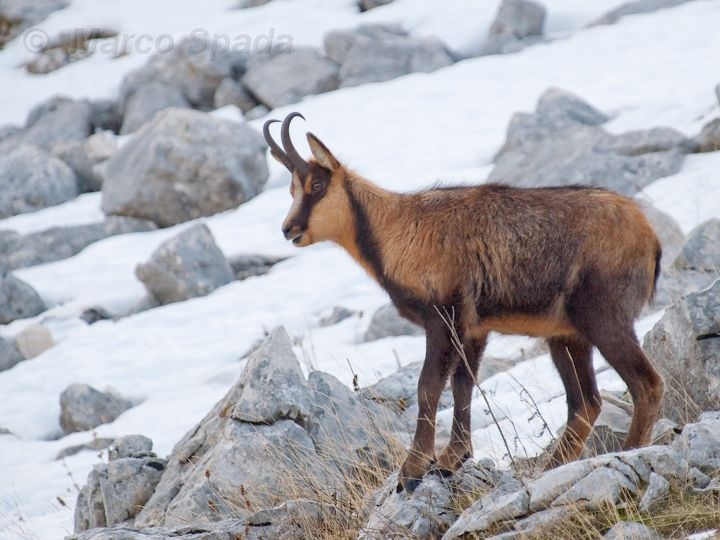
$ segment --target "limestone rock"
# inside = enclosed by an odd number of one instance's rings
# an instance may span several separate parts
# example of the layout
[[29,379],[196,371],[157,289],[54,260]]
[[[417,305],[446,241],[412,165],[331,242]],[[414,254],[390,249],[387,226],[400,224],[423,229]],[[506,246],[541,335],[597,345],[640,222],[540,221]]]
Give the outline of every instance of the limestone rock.
[[8,151],[0,152],[0,218],[31,212],[71,200],[78,195],[78,182],[75,174],[63,161],[51,156],[35,146],[19,145]]
[[662,540],[662,537],[658,533],[639,522],[619,522],[608,530],[603,537],[607,540]]
[[612,136],[599,126],[607,117],[576,96],[558,89],[549,89],[540,98],[535,113],[515,114],[511,120],[506,141],[495,158],[495,167],[487,180],[494,182],[502,182],[523,187],[534,187],[581,184],[607,188],[628,195],[632,195],[656,179],[673,174],[678,171],[690,146],[682,135],[665,128]]
[[431,72],[452,64],[455,60],[443,43],[433,37],[421,38],[412,37],[398,25],[366,24],[351,30],[329,32],[324,39],[325,51],[329,58],[341,65],[339,75],[340,87],[356,86],[361,84],[384,81],[415,72]]
[[395,489],[397,482],[396,474],[391,475],[383,486],[373,494],[371,512],[366,524],[357,537],[361,540],[381,539],[391,537],[436,538],[442,535],[457,519],[457,506],[452,503],[454,499],[479,493],[488,492],[492,489],[505,490],[507,485],[515,485],[512,478],[492,468],[487,468],[469,459],[454,475],[446,479],[429,472],[415,491],[409,495],[405,492],[397,493]]
[[36,323],[25,328],[16,335],[16,347],[25,359],[30,359],[34,358],[55,345],[52,334],[48,328],[40,323]]
[[130,435],[116,440],[110,453],[110,461],[106,464],[97,464],[89,474],[86,484],[79,493],[75,511],[75,533],[98,527],[109,527],[130,522],[146,502],[159,482],[167,464],[166,460],[158,458],[151,452],[152,440],[139,435]]
[[365,336],[365,341],[371,341],[385,337],[408,335],[423,335],[425,330],[401,317],[396,308],[391,305],[386,305],[378,309],[373,316]]
[[7,324],[15,320],[25,318],[36,316],[45,310],[45,304],[34,289],[29,285],[12,274],[0,275],[0,324]]
[[125,411],[133,406],[131,402],[120,397],[99,391],[86,384],[75,383],[66,388],[60,395],[60,424],[63,430],[67,433],[90,430],[102,424],[109,423],[113,421]]
[[178,108],[190,108],[190,104],[186,99],[178,87],[158,81],[153,80],[137,86],[131,91],[127,91],[124,101],[124,105],[122,110],[123,120],[120,134],[126,134],[134,132],[154,118],[155,114],[165,109],[173,107]]
[[649,13],[660,9],[664,9],[676,6],[686,2],[689,0],[633,0],[620,5],[589,24],[589,26],[614,24],[624,17],[630,15]]
[[221,251],[217,246],[208,227],[203,224],[196,224],[162,243],[153,253],[148,261],[137,266],[136,275],[143,283],[150,294],[161,304],[176,302],[199,296],[205,296],[217,288],[233,280],[232,269]]
[[531,42],[542,36],[546,15],[546,10],[544,6],[531,0],[502,0],[497,15],[490,28],[487,42],[482,54],[510,53],[520,50],[527,42]]
[[79,191],[84,192],[99,191],[102,186],[102,177],[97,166],[110,158],[117,148],[116,138],[108,132],[97,132],[83,141],[63,141],[53,146],[53,155],[60,158],[73,169],[78,179]]
[[158,114],[108,160],[103,188],[102,207],[106,213],[149,219],[161,226],[167,226],[234,208],[258,194],[267,179],[266,145],[259,133],[248,126],[213,117],[204,113],[183,109],[167,109]]
[[338,87],[338,65],[312,48],[294,48],[291,52],[274,55],[270,60],[259,62],[251,62],[242,80],[243,84],[258,101],[271,109],[299,101],[305,96],[323,93],[334,90]]
[[305,379],[292,349],[292,345],[285,331],[276,328],[263,345],[250,358],[238,384],[243,388],[242,394],[235,404],[230,415],[235,420],[259,424],[270,424],[280,419],[287,418],[304,423],[310,414],[311,404],[311,390]]
[[720,118],[713,119],[703,127],[700,134],[696,137],[694,141],[697,146],[696,151],[701,152],[711,152],[720,150]]
[[699,292],[688,294],[666,310],[662,318],[646,336],[643,347],[666,381],[662,415],[681,423],[695,417],[699,411],[717,410],[720,406],[720,278],[709,287]]
[[24,360],[23,356],[16,349],[11,342],[1,336],[0,337],[0,372],[4,371],[13,367],[20,362]]
[[122,234],[154,230],[158,227],[152,221],[118,216],[109,216],[104,222],[96,223],[54,227],[45,230],[21,235],[12,231],[0,231],[0,240],[4,244],[4,249],[0,256],[0,271],[17,269],[55,261],[71,257],[89,245],[107,237]]

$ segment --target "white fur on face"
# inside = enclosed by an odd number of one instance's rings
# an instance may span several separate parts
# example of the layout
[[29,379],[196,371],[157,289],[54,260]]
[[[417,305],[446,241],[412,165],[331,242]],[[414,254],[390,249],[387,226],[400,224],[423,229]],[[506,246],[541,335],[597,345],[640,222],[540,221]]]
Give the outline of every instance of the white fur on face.
[[300,180],[296,174],[293,174],[291,182],[292,182],[292,192],[294,192],[292,204],[284,221],[284,225],[292,221],[301,208],[302,200],[305,194]]

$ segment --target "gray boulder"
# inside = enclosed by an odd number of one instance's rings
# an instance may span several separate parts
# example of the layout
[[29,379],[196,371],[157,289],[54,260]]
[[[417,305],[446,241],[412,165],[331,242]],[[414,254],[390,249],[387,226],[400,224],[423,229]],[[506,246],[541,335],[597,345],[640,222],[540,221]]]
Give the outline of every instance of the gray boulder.
[[365,336],[365,341],[371,341],[386,337],[394,336],[413,335],[418,336],[424,334],[424,329],[412,323],[400,316],[395,307],[391,304],[382,307],[377,310],[373,316]]
[[[154,54],[144,66],[129,73],[122,82],[119,101],[120,109],[124,111],[129,97],[140,87],[152,82],[156,82],[177,88],[185,99],[194,107],[207,110],[213,108],[215,92],[224,78],[231,77],[237,80],[244,72],[248,55],[241,51],[233,51],[231,47],[226,50],[200,35],[194,35],[176,44],[168,54]],[[156,90],[167,98],[171,93],[168,89],[165,94]],[[177,99],[177,95],[173,94],[173,99]]]
[[338,85],[338,65],[313,48],[293,48],[290,53],[277,54],[268,60],[250,62],[247,71],[242,80],[243,84],[258,101],[271,109],[300,101],[305,96],[323,93],[337,89]]
[[3,147],[26,145],[33,145],[45,151],[51,151],[56,144],[68,141],[82,141],[92,133],[94,113],[92,105],[87,101],[77,101],[61,97],[54,97],[32,108],[28,116],[25,127],[11,139],[3,141]]
[[159,482],[167,464],[166,460],[158,458],[151,451],[153,442],[146,437],[131,435],[115,440],[108,464],[97,464],[89,474],[86,484],[79,493],[76,505],[74,519],[75,533],[98,527],[109,527],[119,524],[131,524],[134,517],[146,502]]
[[228,261],[237,280],[247,279],[249,277],[258,276],[267,274],[274,265],[284,260],[284,257],[275,257],[256,254],[242,254],[230,258]]
[[418,488],[410,495],[404,492],[396,493],[397,474],[391,475],[382,487],[372,494],[370,514],[365,525],[358,535],[359,540],[366,540],[390,538],[438,538],[458,519],[459,509],[457,502],[495,491],[496,495],[516,490],[520,485],[509,475],[496,470],[487,464],[479,464],[469,459],[454,475],[446,479],[437,474],[427,474]]
[[678,223],[668,214],[660,210],[648,202],[644,201],[638,201],[646,217],[660,240],[663,252],[662,253],[661,265],[664,269],[671,265],[679,253],[685,240],[685,236],[682,231]]
[[276,329],[260,348],[251,355],[238,383],[243,389],[231,412],[231,417],[235,420],[257,424],[271,424],[280,419],[290,419],[302,424],[306,423],[311,411],[312,396],[310,387],[307,383],[284,330]]
[[153,253],[148,261],[137,266],[135,273],[151,295],[161,304],[176,302],[199,296],[205,296],[217,288],[232,281],[234,277],[232,270],[220,249],[216,245],[212,234],[205,224],[196,224],[162,243]]
[[0,324],[7,324],[15,320],[36,316],[46,310],[46,306],[35,290],[29,285],[12,274],[0,275]]
[[52,334],[46,326],[40,323],[35,323],[26,327],[15,336],[15,344],[18,351],[24,358],[29,360],[38,356],[55,345]]
[[112,422],[125,411],[133,406],[130,401],[112,394],[99,391],[86,384],[75,383],[66,388],[60,395],[60,424],[65,433],[69,433],[90,430],[100,425]]
[[[410,363],[372,385],[362,389],[362,394],[376,402],[399,412],[405,412],[406,418],[416,414],[418,380],[424,361]],[[438,407],[439,411],[451,407],[453,402],[450,388],[445,388],[440,398]],[[486,362],[484,357],[481,366]]]
[[697,152],[712,152],[720,150],[720,118],[716,118],[708,123],[702,128],[701,132],[694,140]]
[[20,362],[24,360],[24,358],[17,350],[10,341],[0,336],[0,372],[10,369]]
[[582,184],[607,188],[628,195],[632,195],[656,179],[678,171],[691,145],[682,135],[667,128],[632,132],[620,135],[609,134],[599,126],[607,117],[576,96],[559,89],[549,89],[541,96],[535,113],[514,114],[508,129],[506,141],[495,158],[495,167],[487,179],[492,182],[502,182],[524,187]]
[[677,268],[700,271],[715,272],[720,271],[720,218],[715,218],[705,222],[694,229],[690,234],[682,247],[681,252],[673,264]]
[[537,40],[542,36],[546,14],[544,6],[530,0],[502,0],[497,15],[490,28],[487,42],[484,48],[483,54],[491,54],[515,52],[523,48],[526,44]]
[[313,373],[308,383],[303,377],[289,337],[283,328],[279,327],[270,332],[266,339],[250,356],[238,382],[201,422],[188,432],[172,451],[166,473],[150,499],[134,522],[136,527],[174,527],[190,522],[199,527],[231,517],[247,521],[252,531],[272,533],[272,529],[253,529],[263,523],[270,524],[280,519],[276,506],[279,501],[291,501],[313,491],[325,493],[340,500],[347,495],[345,491],[355,489],[340,472],[356,457],[355,464],[368,463],[362,459],[368,455],[381,462],[384,458],[382,450],[396,444],[388,433],[378,438],[370,428],[363,429],[358,426],[392,426],[392,421],[384,420],[385,412],[354,394],[329,375]]
[[709,287],[699,292],[689,294],[668,308],[662,318],[646,336],[643,347],[663,376],[666,382],[663,415],[680,423],[695,417],[699,411],[717,410],[720,406],[720,278]]
[[341,87],[357,86],[364,83],[385,81],[414,72],[431,72],[452,64],[455,60],[444,44],[434,37],[414,38],[397,25],[372,24],[360,26],[352,30],[329,32],[324,39],[325,51],[329,58],[341,65],[339,75]]
[[605,25],[614,24],[624,17],[630,15],[649,13],[655,11],[672,7],[682,4],[689,0],[634,0],[621,5],[608,12],[589,24],[588,26]]
[[394,0],[358,0],[357,4],[361,12],[364,12],[390,3]]
[[62,161],[51,156],[34,146],[20,145],[9,151],[0,153],[0,218],[31,212],[68,201],[78,195],[78,181],[72,170]]
[[599,151],[612,152],[628,156],[638,156],[649,153],[666,151],[676,149],[684,153],[694,152],[694,144],[681,133],[674,129],[665,127],[658,127],[645,130],[635,130],[627,132],[602,140],[597,147]]
[[161,226],[167,226],[234,208],[258,194],[267,180],[268,172],[265,153],[266,145],[260,134],[248,126],[213,117],[204,113],[183,109],[168,109],[159,113],[108,160],[102,194],[102,209],[107,213],[149,219]]
[[361,313],[341,306],[334,306],[332,311],[324,316],[317,322],[320,327],[328,327],[339,323],[349,318],[360,314]]
[[271,111],[264,105],[260,104],[250,110],[246,113],[244,117],[246,121],[250,121],[261,118],[267,115]]
[[125,90],[121,110],[123,119],[120,134],[126,134],[134,132],[154,117],[157,112],[171,107],[184,108],[192,107],[178,87],[170,84],[155,80],[151,80],[142,84],[133,85],[132,90]]
[[[252,394],[270,406],[271,390],[278,390],[278,385],[266,376],[282,373],[299,373],[300,369],[289,338],[283,328],[276,328],[251,356],[240,379],[202,421],[187,433],[175,447],[169,459],[168,470],[135,522],[138,527],[183,525],[188,522],[203,524],[231,517],[239,518],[253,514],[253,509],[272,507],[280,500],[293,498],[297,473],[308,484],[330,481],[308,433],[294,420],[278,416],[271,411],[263,414],[271,423],[259,424],[240,421],[253,406],[255,411],[264,408],[250,403],[245,396],[245,383],[255,381],[249,389]],[[295,418],[300,418],[299,411],[308,410],[307,394],[301,390],[286,389],[283,410]],[[299,401],[293,404],[288,401],[295,396]],[[265,393],[259,386],[263,383],[267,385]],[[253,374],[257,368],[261,373]]]
[[38,23],[47,17],[50,13],[64,8],[71,3],[67,0],[1,0],[0,6],[0,49],[6,43],[18,35],[24,30]]
[[150,438],[139,434],[133,434],[121,437],[113,441],[109,449],[109,460],[113,461],[118,459],[131,457],[135,458],[148,457],[153,457],[156,455],[152,453],[153,443]]
[[60,450],[55,456],[55,460],[61,460],[87,450],[93,451],[97,454],[106,449],[113,443],[113,439],[96,437],[94,437],[85,443],[71,445]]
[[193,523],[176,526],[166,526],[150,527],[134,530],[122,525],[109,528],[96,528],[68,536],[65,540],[245,540],[294,540],[308,537],[308,534],[327,529],[332,524],[338,522],[339,511],[336,506],[320,503],[307,499],[295,499],[271,508],[260,510],[240,519],[232,517],[206,524]]
[[662,537],[654,530],[639,522],[627,522],[623,521],[615,524],[607,531],[603,537],[607,540],[662,540]]
[[391,436],[403,431],[405,426],[394,416],[360,394],[352,391],[330,374],[315,371],[309,375],[308,384],[312,391],[311,407],[305,428],[312,439],[320,456],[341,470],[349,471],[357,470],[358,464],[365,464],[370,470],[379,464],[389,469],[392,465],[392,459],[388,449]]
[[259,104],[256,100],[241,83],[229,77],[225,77],[221,82],[216,90],[214,97],[214,106],[218,108],[230,105],[234,105],[240,109],[245,113],[254,108]]
[[102,132],[106,131],[114,133],[118,133],[122,122],[122,118],[118,110],[117,104],[115,100],[108,99],[90,100],[92,111],[91,122],[95,132]]
[[720,468],[720,412],[716,411],[701,413],[699,421],[685,426],[680,434],[673,443],[674,449],[687,457],[689,466],[709,475],[716,475]]
[[670,266],[664,268],[660,278],[656,299],[658,304],[663,305],[675,302],[690,292],[696,292],[708,286],[720,276],[720,219],[711,219],[695,228],[688,236],[681,248],[680,252]]
[[[465,537],[469,535],[484,537],[493,529],[509,529],[508,538],[519,538],[530,532],[540,537],[543,528],[548,526],[548,532],[568,517],[566,513],[556,509],[565,507],[571,509],[580,503],[587,509],[600,508],[607,504],[616,505],[628,498],[641,499],[655,475],[660,476],[675,488],[685,488],[689,473],[688,454],[665,446],[651,446],[634,450],[601,456],[585,460],[572,462],[546,472],[517,489],[499,497],[492,492],[477,500],[464,511],[443,536],[444,540]],[[705,438],[704,445],[713,442]]]
[[649,513],[656,509],[670,491],[670,483],[663,477],[653,472],[651,473],[647,488],[640,501],[639,508],[641,511]]
[[0,255],[0,270],[10,270],[32,266],[68,258],[76,254],[89,245],[102,239],[110,236],[135,232],[142,232],[157,229],[156,225],[150,221],[119,216],[110,216],[104,222],[99,223],[54,227],[46,230],[23,235],[10,231],[0,231],[0,239],[4,246],[4,251]]
[[117,148],[117,142],[115,136],[110,133],[101,131],[92,135],[83,141],[68,141],[54,144],[52,154],[61,159],[72,168],[78,179],[78,187],[81,192],[99,191],[102,186],[102,176],[97,166],[108,160]]

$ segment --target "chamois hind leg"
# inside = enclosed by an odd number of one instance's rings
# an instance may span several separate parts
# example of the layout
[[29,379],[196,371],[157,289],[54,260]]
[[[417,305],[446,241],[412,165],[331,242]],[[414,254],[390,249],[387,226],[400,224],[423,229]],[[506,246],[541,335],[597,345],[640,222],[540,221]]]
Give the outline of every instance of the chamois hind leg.
[[650,363],[640,346],[631,323],[618,327],[612,332],[605,334],[593,335],[592,340],[608,362],[616,371],[627,385],[633,400],[634,410],[632,421],[623,448],[628,449],[640,447],[649,443],[652,429],[658,418],[664,390],[664,383],[661,377]]
[[459,468],[466,459],[472,457],[471,424],[471,406],[472,394],[476,379],[479,363],[487,341],[487,336],[480,339],[467,340],[464,346],[464,353],[459,359],[451,379],[454,404],[453,424],[449,443],[437,459],[436,468],[441,474],[450,474]]
[[418,414],[415,434],[413,442],[407,458],[401,467],[398,480],[397,492],[405,489],[409,492],[413,492],[420,483],[424,474],[428,471],[432,463],[434,455],[436,413],[440,395],[445,386],[449,374],[457,360],[457,356],[454,352],[450,334],[443,320],[438,317],[427,324],[426,331],[426,355],[423,367],[418,382]]
[[579,337],[558,337],[546,339],[554,363],[565,387],[568,409],[568,420],[564,431],[546,468],[549,469],[576,459],[580,453],[596,419],[600,413],[601,401],[592,364],[592,346],[586,339]]
[[585,338],[594,344],[627,385],[633,400],[634,408],[633,417],[624,446],[625,450],[645,445],[649,442],[652,429],[658,417],[664,390],[664,382],[647,358],[640,346],[633,327],[633,312],[632,297],[626,293],[627,305],[620,301],[615,306],[601,300],[614,297],[605,290],[585,291],[586,297],[581,299],[576,298],[567,307],[568,314],[572,322]]

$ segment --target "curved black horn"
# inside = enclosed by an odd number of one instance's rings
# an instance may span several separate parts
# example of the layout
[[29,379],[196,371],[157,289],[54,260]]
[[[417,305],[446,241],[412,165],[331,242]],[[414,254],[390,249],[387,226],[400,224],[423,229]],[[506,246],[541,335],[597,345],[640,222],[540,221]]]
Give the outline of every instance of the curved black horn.
[[281,139],[287,157],[298,172],[303,172],[307,171],[307,163],[299,154],[292,143],[290,136],[289,129],[290,123],[293,118],[297,116],[305,120],[304,116],[298,112],[291,112],[283,121],[281,129]]
[[284,151],[272,137],[269,129],[270,125],[276,122],[280,122],[280,120],[274,119],[266,121],[263,127],[263,134],[273,156],[277,159],[282,162],[285,167],[292,172],[293,170],[293,165]]

